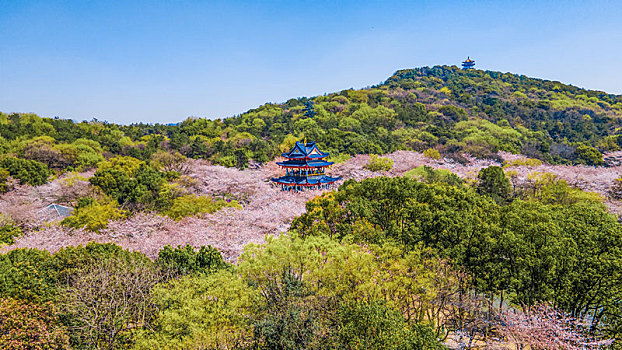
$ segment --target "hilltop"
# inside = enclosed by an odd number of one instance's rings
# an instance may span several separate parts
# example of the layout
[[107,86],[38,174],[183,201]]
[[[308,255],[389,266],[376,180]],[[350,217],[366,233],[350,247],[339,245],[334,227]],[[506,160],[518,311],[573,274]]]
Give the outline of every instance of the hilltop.
[[187,157],[207,159],[213,163],[228,166],[246,167],[249,159],[262,163],[272,160],[297,139],[307,138],[316,141],[322,148],[343,159],[350,155],[375,153],[382,154],[402,150],[422,151],[429,148],[436,148],[442,155],[461,161],[463,154],[494,160],[498,151],[517,153],[555,164],[603,165],[602,153],[620,150],[622,143],[619,135],[622,96],[582,89],[570,85],[506,73],[476,70],[461,70],[456,67],[439,66],[398,71],[382,84],[361,90],[347,90],[311,98],[295,98],[279,104],[267,104],[234,117],[214,120],[188,119],[177,125],[146,124],[118,125],[96,121],[75,123],[70,120],[43,118],[30,114],[0,114],[0,147],[2,153],[39,161],[55,171],[92,167],[105,156],[125,155],[146,161],[159,150],[176,151]]

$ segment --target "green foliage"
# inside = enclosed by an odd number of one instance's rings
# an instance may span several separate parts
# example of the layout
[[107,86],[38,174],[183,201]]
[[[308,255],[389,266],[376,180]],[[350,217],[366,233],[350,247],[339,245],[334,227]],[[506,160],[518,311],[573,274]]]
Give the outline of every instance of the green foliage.
[[328,156],[327,161],[332,162],[333,162],[336,164],[342,163],[350,159],[352,157],[348,154],[337,154],[331,153],[329,157]]
[[394,162],[393,160],[388,158],[384,158],[374,154],[371,154],[368,163],[364,166],[368,169],[372,171],[388,171],[392,169]]
[[156,262],[157,266],[162,270],[165,275],[175,277],[189,274],[200,273],[211,273],[215,271],[226,267],[227,265],[223,259],[221,253],[216,249],[210,246],[201,246],[197,252],[190,244],[183,247],[179,246],[173,249],[169,244],[160,250]]
[[305,285],[299,276],[295,274],[289,269],[284,269],[279,280],[275,280],[265,286],[263,293],[265,297],[265,303],[259,312],[264,315],[253,324],[256,343],[261,344],[260,348],[276,349],[317,348],[320,343],[318,338],[322,332],[322,316],[317,307],[313,294]]
[[109,159],[98,164],[98,170],[115,170],[126,174],[130,177],[134,177],[140,168],[145,163],[138,159],[128,156],[118,156]]
[[339,326],[339,336],[342,343],[349,349],[431,349],[445,349],[437,340],[433,331],[430,327],[422,325],[411,326],[400,312],[387,307],[384,302],[372,301],[370,302],[345,304],[341,306],[338,312]]
[[126,205],[137,208],[150,208],[154,209],[163,204],[159,200],[161,190],[165,182],[165,174],[161,173],[142,162],[136,159],[129,157],[117,157],[101,164],[99,169],[95,173],[89,180],[91,184],[100,188],[106,195],[115,200],[121,205]]
[[119,209],[116,202],[108,202],[101,203],[93,201],[82,201],[81,205],[75,208],[71,216],[66,217],[61,221],[61,225],[74,228],[83,228],[87,230],[96,232],[107,227],[109,221],[121,219],[125,214],[124,210]]
[[[325,236],[310,237],[304,238],[283,236],[277,239],[270,239],[264,247],[251,245],[247,246],[240,260],[239,271],[243,279],[263,290],[263,295],[271,296],[277,290],[276,297],[269,297],[265,300],[269,310],[280,302],[284,303],[280,310],[283,314],[297,310],[308,310],[300,316],[307,317],[312,327],[317,327],[315,338],[330,333],[326,325],[335,322],[335,315],[325,310],[335,310],[338,305],[377,299],[387,300],[387,306],[399,310],[405,315],[409,315],[409,321],[413,324],[423,322],[438,322],[439,320],[431,317],[435,296],[456,284],[456,273],[442,261],[434,257],[429,250],[415,250],[407,252],[392,244],[380,246],[362,247],[356,244],[341,244]],[[301,319],[291,319],[292,330],[297,330],[296,322]],[[293,287],[297,294],[293,295],[284,292]],[[421,301],[416,307],[411,303],[412,299]],[[292,298],[288,303],[282,299],[288,295]],[[303,286],[295,287],[300,281],[304,281]]]
[[22,231],[19,227],[12,225],[6,225],[1,227],[0,228],[0,244],[14,244],[15,242],[14,238],[19,237],[22,235]]
[[41,304],[35,304],[25,301],[0,298],[0,347],[7,350],[30,349],[42,350],[43,349],[70,349],[69,339],[66,328],[61,324],[59,315],[51,303]]
[[184,166],[186,159],[183,155],[178,152],[172,152],[158,151],[151,156],[150,165],[155,169],[159,171],[171,172],[174,171],[180,173],[187,171]]
[[577,146],[575,151],[577,158],[578,162],[582,164],[598,166],[604,164],[603,155],[597,150],[593,147],[581,144]]
[[235,200],[227,202],[226,200],[220,199],[215,200],[211,197],[205,196],[185,195],[174,199],[172,205],[165,213],[168,216],[176,220],[180,220],[185,217],[206,213],[212,213],[219,210],[224,207],[242,208]]
[[248,157],[244,151],[242,150],[236,150],[235,153],[235,166],[240,170],[242,170],[248,167]]
[[478,175],[479,182],[477,188],[478,193],[489,196],[496,202],[500,204],[507,202],[509,200],[512,193],[512,187],[510,181],[504,173],[503,168],[496,166],[489,166],[489,167],[481,169]]
[[54,300],[58,294],[58,287],[67,281],[69,277],[85,266],[101,261],[113,258],[120,259],[149,259],[139,252],[128,252],[113,244],[103,244],[91,242],[84,246],[62,248],[52,256],[49,252],[35,249],[18,249],[12,250],[5,254],[0,254],[0,298],[13,298],[38,303]]
[[415,168],[408,171],[404,174],[404,177],[417,179],[417,180],[429,183],[446,183],[452,185],[460,185],[464,184],[464,181],[456,175],[450,171],[445,169],[435,169],[429,166],[422,166]]
[[514,167],[526,166],[529,167],[534,167],[542,165],[542,161],[541,161],[537,159],[530,158],[527,158],[523,159],[517,159],[512,161],[508,161],[504,162],[503,167],[503,168]]
[[431,159],[436,160],[442,159],[441,158],[441,156],[438,150],[434,149],[426,149],[423,153],[424,156]]
[[0,168],[0,193],[6,193],[9,189],[9,184],[8,184],[10,173],[6,169]]
[[21,184],[28,184],[32,186],[37,186],[46,183],[48,178],[51,174],[51,172],[46,165],[36,161],[10,157],[0,160],[0,167],[6,169],[13,178],[19,179]]
[[[622,317],[614,302],[620,297],[622,251],[616,247],[622,246],[622,228],[615,217],[607,213],[602,205],[595,205],[586,200],[564,201],[563,205],[520,200],[501,206],[465,187],[457,187],[444,184],[427,184],[402,178],[374,178],[360,182],[346,181],[336,193],[328,193],[307,203],[307,212],[293,222],[292,228],[304,237],[327,235],[346,241],[360,241],[369,244],[391,241],[416,249],[421,244],[435,249],[471,273],[478,290],[494,295],[503,292],[513,303],[531,305],[540,301],[549,301],[579,318],[597,311],[614,321]],[[608,321],[593,318],[591,327],[606,329]],[[495,177],[502,174],[495,170]]]
[[[0,339],[10,339],[13,343],[0,343],[5,346],[9,344],[20,345],[19,339],[31,342],[30,346],[16,348],[54,349],[69,348],[68,339],[74,348],[119,348],[120,344],[129,345],[136,327],[145,325],[152,317],[152,305],[148,298],[151,287],[161,279],[152,261],[143,254],[124,250],[113,244],[101,244],[92,242],[84,246],[62,248],[54,254],[34,249],[16,249],[0,256]],[[51,307],[51,301],[57,306],[59,311]]]
[[41,251],[33,249],[17,249],[4,254],[0,255],[0,298],[12,298],[25,300],[33,302],[49,301],[53,299],[56,294],[56,276],[51,261],[51,255],[46,251]]
[[223,270],[209,275],[187,276],[155,287],[153,291],[153,300],[158,311],[151,329],[144,329],[137,339],[135,349],[187,349],[244,347],[250,345],[253,334],[252,323],[248,316],[259,301],[259,293],[243,281],[227,270]]
[[[158,313],[151,329],[145,329],[139,337],[136,348],[250,348],[273,349],[324,348],[358,348],[365,345],[403,347],[412,349],[441,348],[437,340],[437,330],[421,325],[422,322],[439,322],[432,316],[436,295],[444,293],[456,283],[456,273],[441,260],[433,257],[429,250],[405,252],[394,245],[363,247],[353,244],[343,244],[326,237],[312,237],[305,239],[289,236],[282,236],[276,239],[269,237],[268,244],[247,246],[237,268],[221,270],[210,274],[195,274],[161,284],[154,289],[153,294]],[[368,324],[356,318],[363,314],[372,322]],[[367,300],[388,300],[380,305]],[[359,329],[365,332],[357,337]],[[419,300],[414,306],[412,300]]]
[[519,196],[527,200],[536,200],[542,203],[556,205],[566,206],[576,204],[578,205],[593,206],[602,210],[607,210],[603,203],[603,199],[599,194],[592,192],[585,192],[571,186],[563,179],[559,179],[556,175],[548,173],[530,173],[527,178],[533,183],[520,190]]

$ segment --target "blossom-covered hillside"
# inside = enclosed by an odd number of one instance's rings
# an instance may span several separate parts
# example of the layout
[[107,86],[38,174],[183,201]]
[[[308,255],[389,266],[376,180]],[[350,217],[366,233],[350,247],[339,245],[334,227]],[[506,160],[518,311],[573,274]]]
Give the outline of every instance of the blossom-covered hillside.
[[[86,180],[93,172],[61,177],[47,184],[36,187],[20,186],[0,198],[0,210],[7,219],[22,223],[25,228],[24,236],[16,238],[15,244],[2,248],[6,250],[22,247],[45,249],[53,252],[64,246],[83,244],[92,241],[116,243],[126,248],[142,252],[154,259],[162,246],[190,244],[194,246],[211,245],[219,249],[229,261],[235,261],[246,244],[263,242],[265,235],[277,235],[286,231],[294,218],[304,213],[306,201],[318,195],[322,191],[311,191],[299,193],[282,192],[279,188],[270,184],[269,178],[281,173],[275,163],[269,163],[256,169],[241,170],[215,165],[199,160],[188,160],[188,177],[193,180],[188,189],[196,196],[227,196],[240,200],[241,208],[226,208],[210,213],[187,217],[177,221],[152,211],[141,211],[130,217],[111,221],[106,228],[96,232],[78,228],[70,228],[58,225],[60,218],[55,212],[45,209],[48,204],[69,201],[89,193],[91,185]],[[620,214],[622,207],[618,201],[609,198],[609,192],[622,172],[622,166],[603,168],[590,166],[550,165],[539,163],[529,165],[526,157],[506,153],[500,153],[506,161],[506,172],[513,175],[512,180],[518,187],[536,181],[538,174],[552,174],[572,186],[601,195],[606,200],[612,212]],[[462,178],[474,181],[480,169],[493,165],[503,165],[494,161],[470,158],[466,165],[447,158],[435,160],[416,152],[398,151],[385,156],[395,162],[390,171],[369,171],[365,166],[369,161],[369,155],[358,155],[342,163],[334,165],[330,171],[346,180],[351,179],[359,180],[380,176],[403,176],[416,167],[427,166],[436,169],[446,169]]]

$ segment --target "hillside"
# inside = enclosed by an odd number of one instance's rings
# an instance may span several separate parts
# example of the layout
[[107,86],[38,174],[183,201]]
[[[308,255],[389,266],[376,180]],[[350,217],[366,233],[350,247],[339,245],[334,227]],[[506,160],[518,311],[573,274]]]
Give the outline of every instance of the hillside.
[[622,143],[618,134],[622,112],[622,97],[578,88],[560,83],[511,74],[474,70],[464,71],[454,67],[441,66],[398,71],[384,83],[367,89],[345,91],[312,98],[291,99],[281,104],[267,104],[236,117],[215,120],[188,119],[178,125],[140,124],[125,126],[96,121],[76,123],[67,120],[42,118],[28,114],[0,114],[0,150],[4,153],[42,162],[55,171],[92,167],[104,156],[127,155],[146,161],[160,149],[176,151],[187,157],[208,159],[216,164],[244,168],[249,158],[261,163],[271,160],[294,141],[305,136],[336,156],[375,153],[381,154],[401,150],[423,151],[428,148],[436,148],[445,156],[460,160],[463,152],[481,158],[494,158],[497,151],[519,153],[553,163],[566,163],[596,165],[602,164],[601,153],[619,150]]
[[[619,349],[622,336],[622,263],[622,180],[621,97],[524,76],[444,67],[399,70],[384,83],[372,87],[266,105],[231,118],[212,120],[191,118],[177,125],[117,125],[95,120],[81,123],[26,114],[0,115],[0,333],[24,348],[32,341],[56,348],[152,349],[157,348],[297,349],[351,348],[390,349],[506,348]],[[337,189],[295,193],[282,191],[268,180],[283,173],[276,164],[281,153],[302,138],[316,141],[335,163],[327,172],[341,177]]]
[[[5,183],[0,208],[5,224],[16,224],[26,235],[16,241],[16,247],[36,247],[55,251],[64,246],[95,240],[115,242],[153,257],[166,244],[210,244],[219,248],[231,260],[235,260],[246,243],[261,241],[265,234],[283,233],[294,218],[304,212],[304,202],[316,194],[283,195],[265,181],[279,172],[271,160],[302,137],[317,141],[321,148],[330,151],[332,160],[343,162],[334,167],[335,174],[347,179],[362,179],[381,175],[400,176],[417,166],[426,165],[448,169],[473,181],[483,165],[499,164],[523,157],[544,160],[544,165],[508,167],[516,187],[532,181],[529,174],[552,173],[573,186],[598,193],[606,199],[610,212],[619,213],[621,206],[610,194],[616,185],[622,140],[618,132],[622,110],[622,97],[514,74],[436,66],[398,71],[381,85],[359,90],[347,90],[323,96],[293,99],[281,104],[267,104],[238,116],[220,120],[188,119],[179,125],[139,124],[126,126],[97,121],[75,123],[69,120],[44,118],[29,114],[0,114],[0,179]],[[374,173],[364,169],[360,154],[387,154],[397,162],[389,173]],[[55,203],[82,210],[60,225],[46,227],[47,222],[58,222],[63,218],[44,208]],[[440,160],[429,159],[418,153],[430,149],[439,150]],[[608,160],[610,168],[575,167],[579,165],[602,165]],[[233,227],[236,234],[230,237],[222,234]],[[242,208],[220,209],[231,204]],[[89,218],[98,212],[97,220]],[[242,171],[249,166],[256,170]],[[53,180],[46,184],[49,174]]]
[[[227,194],[236,198],[245,198],[241,209],[224,209],[204,215],[187,217],[179,221],[151,212],[137,212],[133,217],[116,219],[99,232],[45,224],[60,221],[57,214],[44,208],[51,203],[73,204],[65,199],[89,195],[95,188],[84,179],[69,185],[65,176],[39,187],[20,186],[2,196],[0,202],[0,212],[24,226],[24,236],[15,238],[15,243],[0,249],[6,251],[17,248],[36,248],[55,252],[64,247],[82,244],[92,241],[115,243],[127,249],[141,252],[154,259],[164,245],[210,245],[219,249],[228,261],[235,262],[248,243],[261,243],[266,235],[278,235],[287,231],[292,220],[305,212],[305,202],[320,194],[316,192],[291,193],[283,192],[267,183],[269,178],[281,175],[281,171],[273,164],[256,169],[241,170],[214,165],[199,160],[189,162],[188,177],[194,181],[191,191],[193,195],[219,197]],[[622,214],[622,202],[609,198],[609,192],[622,172],[622,167],[596,168],[588,166],[548,165],[525,165],[524,157],[502,152],[501,156],[508,164],[515,163],[507,168],[507,172],[516,174],[512,182],[519,186],[526,186],[535,181],[529,177],[534,174],[551,174],[573,186],[602,196],[613,213]],[[331,173],[343,177],[339,184],[351,179],[359,181],[380,176],[402,176],[414,168],[426,166],[436,169],[445,169],[468,181],[476,181],[479,170],[492,165],[502,165],[494,161],[471,159],[464,165],[446,158],[434,160],[412,151],[398,151],[386,156],[396,163],[390,171],[371,171],[364,168],[370,156],[360,155],[332,167]],[[85,179],[93,173],[83,173]]]

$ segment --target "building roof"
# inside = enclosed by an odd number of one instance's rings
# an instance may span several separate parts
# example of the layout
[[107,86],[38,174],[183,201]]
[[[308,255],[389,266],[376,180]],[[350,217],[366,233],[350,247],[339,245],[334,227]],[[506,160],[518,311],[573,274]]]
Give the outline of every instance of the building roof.
[[45,208],[48,210],[58,215],[58,216],[63,218],[71,215],[73,208],[57,204],[50,204]]
[[282,157],[293,159],[303,159],[307,158],[312,159],[319,159],[327,157],[330,153],[320,151],[315,142],[303,143],[297,141],[295,145],[290,152],[286,153],[282,153]]
[[328,162],[323,160],[317,159],[319,160],[294,159],[296,160],[289,160],[282,162],[277,162],[277,165],[290,168],[307,168],[326,167],[335,163],[333,162]]
[[338,177],[334,177],[324,175],[320,176],[301,177],[295,176],[286,176],[278,178],[273,178],[270,180],[278,184],[289,185],[309,186],[313,186],[332,183],[342,178]]

